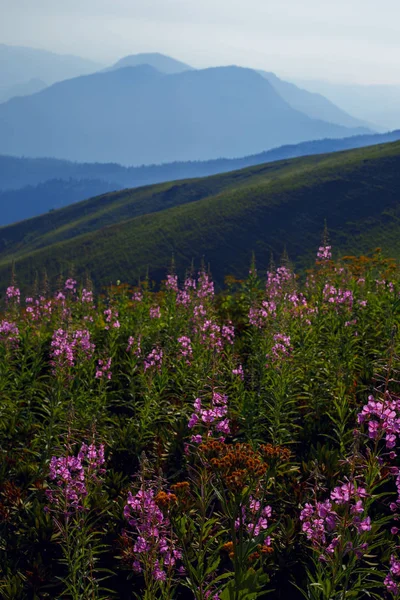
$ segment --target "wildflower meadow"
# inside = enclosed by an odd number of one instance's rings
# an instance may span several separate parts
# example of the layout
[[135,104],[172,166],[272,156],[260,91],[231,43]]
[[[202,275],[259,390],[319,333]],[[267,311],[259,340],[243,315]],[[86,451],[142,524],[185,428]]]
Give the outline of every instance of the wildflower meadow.
[[135,287],[122,284],[94,292],[89,278],[79,283],[72,275],[51,292],[47,281],[37,282],[26,298],[18,288],[18,271],[7,289],[0,317],[0,596],[3,600],[61,598],[71,599],[214,600],[298,599],[325,600],[400,598],[400,382],[400,273],[397,263],[377,250],[369,256],[333,258],[327,241],[318,250],[313,268],[296,275],[287,257],[263,274],[252,263],[246,281],[228,277],[223,290],[216,290],[207,268],[178,279],[172,268],[159,288],[146,279]]

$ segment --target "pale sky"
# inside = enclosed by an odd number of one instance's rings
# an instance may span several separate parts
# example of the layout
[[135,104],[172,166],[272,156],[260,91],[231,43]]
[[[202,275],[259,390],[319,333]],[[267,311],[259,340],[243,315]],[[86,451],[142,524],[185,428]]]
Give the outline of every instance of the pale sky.
[[79,55],[109,64],[126,55],[142,52],[159,52],[167,54],[199,68],[216,65],[234,64],[273,71],[279,75],[288,77],[360,83],[400,83],[400,0],[123,0],[0,0],[0,43],[23,45],[59,52]]

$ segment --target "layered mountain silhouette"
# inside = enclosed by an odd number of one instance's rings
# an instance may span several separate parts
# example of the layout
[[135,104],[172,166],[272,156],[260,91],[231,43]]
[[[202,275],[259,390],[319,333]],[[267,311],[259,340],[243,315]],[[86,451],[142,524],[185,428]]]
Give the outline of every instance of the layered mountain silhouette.
[[115,70],[126,67],[132,67],[144,65],[148,65],[165,74],[171,74],[180,73],[189,70],[194,70],[193,67],[173,58],[163,54],[154,52],[156,53],[141,53],[124,57],[112,66],[103,70],[106,71]]
[[336,83],[314,80],[296,82],[308,91],[315,92],[322,94],[344,110],[357,115],[359,118],[375,124],[375,129],[387,130],[400,128],[400,84],[374,85],[348,84]]
[[33,94],[42,90],[46,88],[47,84],[41,79],[37,78],[33,78],[28,81],[10,86],[9,88],[4,88],[2,94],[0,91],[0,102],[5,102],[10,99],[14,97],[25,96]]
[[[31,80],[41,80],[48,85],[62,80],[93,72],[99,70],[103,66],[93,61],[72,55],[63,55],[43,50],[28,47],[0,44],[0,101],[4,101],[16,95],[23,95],[39,91],[36,84],[36,89],[31,89],[34,85]],[[13,90],[14,86],[18,88]]]
[[[372,128],[371,124],[356,118],[336,106],[336,105],[321,94],[308,91],[292,83],[281,79],[271,72],[259,70],[258,72],[269,81],[279,95],[293,108],[309,116],[309,117],[323,120],[348,127],[365,127]],[[353,114],[357,114],[357,110],[353,110]]]
[[0,153],[34,157],[45,156],[82,161],[114,161],[126,165],[170,162],[178,160],[202,160],[222,157],[236,157],[259,152],[288,143],[298,143],[309,139],[338,138],[369,132],[366,128],[348,128],[309,117],[293,108],[278,94],[267,80],[253,70],[236,67],[224,67],[186,71],[168,76],[145,64],[84,76],[57,83],[32,96],[12,99],[0,106]]
[[271,252],[279,256],[286,244],[289,255],[300,268],[310,265],[320,242],[324,219],[328,222],[332,244],[346,254],[364,252],[379,245],[394,258],[400,257],[400,238],[398,190],[400,185],[400,141],[395,143],[331,154],[281,161],[205,178],[166,183],[108,194],[0,229],[0,283],[2,288],[9,282],[13,259],[18,282],[26,288],[45,270],[52,281],[56,282],[61,273],[68,273],[73,265],[75,275],[82,279],[88,272],[97,286],[106,285],[119,279],[133,284],[148,271],[150,277],[158,281],[165,278],[173,254],[177,271],[182,276],[193,260],[196,268],[204,261],[210,265],[217,282],[221,284],[226,275],[231,274],[241,277],[247,274],[253,250],[260,268],[267,268]]
[[118,164],[78,163],[54,159],[32,159],[0,156],[0,226],[19,221],[110,191],[181,179],[207,176],[283,159],[334,152],[400,140],[400,130],[385,134],[366,135],[334,140],[330,139],[306,142],[296,145],[285,146],[256,155],[235,159],[222,159],[200,162],[179,162],[138,167],[124,167]]

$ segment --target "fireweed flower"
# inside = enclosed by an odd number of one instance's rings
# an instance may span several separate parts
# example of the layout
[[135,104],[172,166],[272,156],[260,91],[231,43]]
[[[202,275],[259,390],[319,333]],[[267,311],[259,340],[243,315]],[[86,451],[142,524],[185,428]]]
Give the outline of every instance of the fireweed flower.
[[370,439],[376,440],[384,437],[386,448],[392,450],[396,447],[396,443],[400,436],[400,399],[392,396],[388,390],[381,399],[375,400],[374,396],[370,395],[367,403],[357,417],[358,423],[361,424],[365,423],[368,427],[368,435]]
[[20,296],[21,296],[19,288],[15,286],[9,286],[6,291],[6,296],[7,302],[13,301],[18,304],[20,303]]
[[[365,514],[364,501],[368,495],[364,487],[355,485],[351,482],[347,482],[334,488],[329,499],[321,502],[316,501],[314,504],[306,503],[300,514],[303,532],[316,550],[321,553],[321,559],[325,560],[335,553],[335,549],[341,545],[341,530],[345,529],[356,534],[360,535],[371,530],[371,518]],[[367,549],[367,544],[363,543],[356,547],[348,545],[344,548],[345,552],[353,551],[359,559]]]
[[117,328],[115,329],[120,328],[120,323],[118,319],[119,315],[118,311],[111,309],[113,308],[107,308],[109,309],[105,309],[103,313],[105,317],[106,324],[104,328],[104,329],[109,331],[110,327]]
[[162,348],[156,347],[148,354],[144,361],[144,370],[145,372],[150,369],[161,371],[163,359],[163,353]]
[[209,277],[205,272],[201,272],[198,277],[197,296],[199,298],[210,298],[214,296],[214,284]]
[[77,280],[76,282],[73,278],[69,278],[65,281],[64,288],[67,291],[71,291],[74,295],[76,292]]
[[[204,322],[195,323],[194,329],[195,333],[199,334],[199,342],[209,350],[218,353],[222,352],[224,346],[224,342],[231,345],[234,343],[234,329],[231,324],[225,325],[221,327],[210,319],[205,319]],[[194,308],[198,309],[194,316],[198,317],[202,306]]]
[[156,307],[150,307],[149,314],[150,318],[153,319],[157,319],[161,318],[161,310],[159,306],[154,306]]
[[[269,505],[261,506],[261,502],[250,495],[248,506],[242,506],[240,515],[235,522],[236,531],[242,528],[248,533],[251,538],[256,538],[268,529],[269,525],[268,520],[272,515],[272,509]],[[267,545],[270,545],[270,537],[266,536]]]
[[[228,398],[227,396],[214,391],[212,397],[210,408],[204,408],[201,399],[197,398],[194,403],[194,411],[191,416],[188,423],[188,428],[192,429],[197,426],[201,427],[202,429],[206,428],[206,433],[207,437],[218,437],[221,441],[225,440],[225,436],[230,433],[230,422],[227,417],[228,409]],[[202,439],[202,435],[198,434],[194,434],[191,438],[192,443],[201,443]]]
[[390,559],[390,567],[389,572],[384,581],[384,584],[389,592],[396,596],[397,596],[400,590],[400,585],[399,587],[400,579],[400,562],[396,556],[392,555]]
[[267,274],[267,280],[265,289],[268,300],[276,298],[281,298],[289,289],[293,288],[295,281],[295,275],[288,267],[280,266],[274,272],[269,271]]
[[232,374],[240,377],[240,379],[244,380],[244,374],[243,367],[240,363],[239,366],[236,368],[232,370]]
[[132,301],[137,302],[142,302],[143,298],[143,295],[141,291],[140,290],[135,292],[134,292],[132,296]]
[[169,274],[167,277],[166,284],[165,282],[166,289],[170,291],[177,292],[179,291],[178,284],[178,276],[176,275]]
[[343,290],[339,288],[335,288],[334,286],[327,283],[324,287],[323,292],[323,298],[325,302],[334,305],[338,308],[340,306],[351,309],[353,305],[354,301],[353,294],[351,290]]
[[106,360],[99,359],[98,361],[95,377],[97,379],[107,378],[105,379],[111,380],[112,376],[111,367],[112,358],[109,358]]
[[128,339],[128,345],[126,349],[127,353],[133,349],[133,354],[138,357],[141,355],[141,337],[140,334],[136,340],[132,335]]
[[53,333],[51,345],[51,363],[54,373],[61,372],[69,368],[74,366],[78,358],[81,361],[85,361],[91,358],[96,346],[91,342],[89,330],[78,330],[71,332],[64,330],[60,328]]
[[331,246],[326,245],[328,246],[320,246],[317,252],[317,261],[326,261],[331,260],[332,257]]
[[133,531],[133,544],[134,559],[132,567],[138,573],[143,572],[147,569],[151,572],[151,576],[157,581],[166,581],[168,573],[177,568],[178,561],[182,558],[182,554],[171,531],[171,525],[169,515],[170,508],[177,503],[177,495],[160,491],[156,492],[156,483],[147,481],[134,496],[130,491],[124,509],[124,516]]
[[84,288],[83,288],[81,293],[81,297],[80,299],[83,305],[84,304],[92,304],[92,308],[94,309],[95,308],[93,304],[94,300],[93,296],[93,292]]
[[[291,337],[283,334],[275,334],[273,337],[274,342],[275,342],[271,349],[271,353],[266,355],[266,358],[271,360],[272,363],[276,363],[281,361],[285,358],[290,356],[293,349],[291,345]],[[265,365],[268,369],[269,364]]]
[[186,363],[190,365],[190,359],[192,358],[193,352],[193,351],[190,338],[186,336],[182,336],[178,338],[178,343],[180,344],[180,348],[179,353],[180,353],[180,357],[185,359]]
[[0,342],[6,345],[14,348],[18,346],[19,340],[19,330],[17,326],[14,322],[10,322],[6,320],[2,320],[0,323]]
[[49,477],[51,481],[55,482],[55,487],[51,486],[46,492],[49,503],[58,506],[69,513],[72,510],[83,510],[84,500],[88,493],[88,486],[92,483],[97,484],[101,482],[101,477],[105,472],[103,466],[105,462],[104,453],[104,445],[100,445],[98,448],[93,444],[90,445],[82,444],[77,456],[52,457],[49,468]]

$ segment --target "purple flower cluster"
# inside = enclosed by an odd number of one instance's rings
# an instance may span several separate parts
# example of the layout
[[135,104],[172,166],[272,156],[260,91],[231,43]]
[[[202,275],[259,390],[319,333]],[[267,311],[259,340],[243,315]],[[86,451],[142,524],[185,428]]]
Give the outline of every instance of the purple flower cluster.
[[95,378],[98,379],[102,379],[103,377],[109,380],[111,380],[112,376],[111,367],[112,358],[109,358],[106,360],[99,359],[98,362],[96,370]]
[[178,338],[178,342],[180,345],[180,356],[186,360],[186,363],[190,365],[190,360],[193,354],[193,351],[190,338],[186,336],[182,336]]
[[149,369],[153,369],[161,371],[163,359],[163,352],[161,348],[157,347],[152,349],[150,353],[147,356],[144,361],[144,371],[147,371]]
[[400,562],[396,556],[392,555],[390,559],[390,567],[389,572],[384,581],[385,586],[389,592],[396,596],[399,594],[400,588],[399,584],[400,578]]
[[200,343],[209,350],[219,353],[224,349],[224,342],[232,345],[234,341],[234,329],[232,325],[224,325],[221,327],[210,319],[206,319],[200,326],[195,325],[194,330],[200,333]]
[[65,281],[64,288],[67,291],[71,291],[74,295],[76,292],[77,281],[72,278],[69,278]]
[[155,490],[150,485],[148,489],[141,488],[134,496],[130,491],[128,495],[127,502],[124,508],[124,516],[135,531],[135,541],[133,549],[136,556],[132,565],[134,572],[141,573],[145,564],[152,560],[152,574],[155,580],[165,581],[167,577],[166,569],[171,570],[182,557],[181,551],[176,546],[175,542],[171,537],[171,527],[169,519],[157,505]]
[[92,356],[95,346],[90,339],[90,332],[87,330],[77,330],[73,332],[69,332],[60,328],[53,333],[51,345],[51,363],[55,372],[73,367],[78,356],[80,360],[89,360]]
[[183,289],[178,291],[176,299],[176,304],[186,306],[190,305],[192,298],[192,290],[196,290],[196,280],[188,276],[185,280]]
[[261,308],[254,306],[250,308],[248,316],[250,324],[255,326],[261,329],[265,326],[269,318],[274,319],[276,318],[276,311],[277,307],[274,301],[263,300],[262,303]]
[[21,296],[19,288],[15,286],[9,286],[6,291],[6,297],[7,301],[13,301],[17,303],[18,305],[20,302],[20,296]]
[[19,342],[19,330],[17,326],[14,322],[10,322],[6,320],[2,320],[0,323],[0,342],[2,342],[13,347],[17,346]]
[[[270,505],[261,506],[261,501],[253,497],[250,497],[248,506],[242,506],[240,518],[235,521],[235,527],[238,531],[242,526],[252,538],[255,538],[267,530],[269,525],[268,520],[272,514],[272,509]],[[271,538],[267,535],[263,543],[267,546],[271,546]]]
[[232,374],[240,377],[241,380],[244,380],[244,373],[243,366],[240,364],[238,367],[232,370]]
[[324,287],[323,292],[323,299],[327,302],[336,306],[343,306],[351,309],[354,301],[353,294],[351,290],[343,290],[339,288],[335,288],[334,286],[327,283]]
[[143,293],[139,290],[135,292],[134,292],[132,296],[132,301],[137,302],[142,302],[143,298]]
[[99,476],[105,473],[103,466],[105,462],[104,453],[104,445],[100,445],[97,449],[94,444],[88,445],[82,444],[77,456],[58,457],[53,456],[50,462],[49,471],[49,478],[56,483],[56,488],[52,487],[45,492],[50,503],[60,505],[62,499],[65,503],[65,509],[83,510],[83,501],[88,493],[88,485],[89,481],[99,482]]
[[160,306],[156,306],[154,307],[150,307],[149,314],[150,318],[153,319],[157,319],[161,318],[161,310]]
[[173,291],[174,292],[178,292],[179,288],[178,287],[178,276],[176,275],[168,274],[167,277],[166,283],[165,285],[167,290]]
[[[280,361],[286,357],[290,356],[292,351],[291,340],[290,336],[287,336],[283,334],[276,334],[273,336],[274,344],[271,350],[271,354],[267,354],[266,357],[270,359],[274,363]],[[268,367],[269,365],[265,365]]]
[[317,260],[322,261],[326,261],[331,259],[332,257],[331,246],[320,246],[317,252]]
[[[322,552],[322,559],[333,555],[341,540],[340,528],[354,530],[358,535],[371,530],[371,518],[365,515],[365,508],[363,502],[368,495],[364,487],[355,486],[352,482],[348,482],[334,488],[329,499],[314,504],[306,503],[299,516],[302,523],[302,530],[315,548]],[[361,557],[368,547],[364,542],[355,548],[350,541],[344,550],[356,552],[357,557]]]
[[128,345],[126,349],[127,352],[131,350],[134,346],[133,354],[138,357],[141,355],[141,337],[140,334],[136,340],[132,335],[128,339]]
[[[227,403],[228,399],[227,396],[214,391],[213,394],[210,408],[203,408],[201,399],[197,398],[194,403],[194,411],[191,416],[188,423],[188,428],[191,429],[199,425],[207,427],[207,436],[218,436],[221,441],[225,440],[224,436],[230,433],[229,419],[227,418],[228,408]],[[203,438],[200,434],[192,436],[191,441],[195,443],[201,443]]]
[[[368,423],[368,434],[370,438],[374,440],[379,439],[385,436],[386,448],[391,450],[396,447],[396,442],[400,434],[400,399],[392,397],[388,390],[380,400],[375,400],[374,396],[370,395],[367,403],[357,417],[359,424]],[[391,458],[395,458],[396,454],[392,451]]]
[[[84,288],[83,287],[81,294],[81,302],[84,304],[93,304],[94,299],[93,296],[93,292]],[[92,306],[92,308],[96,308],[93,306]]]
[[37,321],[43,316],[50,317],[53,311],[53,300],[47,300],[42,296],[38,297],[40,298],[35,299],[28,297],[25,301],[27,305],[26,312],[32,320]]
[[205,272],[201,272],[198,277],[197,296],[199,298],[209,298],[214,296],[214,284],[207,274]]
[[109,308],[104,310],[104,314],[106,323],[105,330],[109,330],[110,326],[117,329],[120,328],[120,323],[118,319],[119,315],[118,311],[111,309],[113,308]]
[[269,299],[280,297],[283,295],[286,289],[291,287],[295,280],[295,275],[288,267],[282,266],[277,268],[274,272],[267,272],[266,292]]

